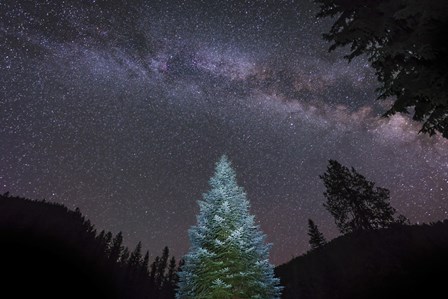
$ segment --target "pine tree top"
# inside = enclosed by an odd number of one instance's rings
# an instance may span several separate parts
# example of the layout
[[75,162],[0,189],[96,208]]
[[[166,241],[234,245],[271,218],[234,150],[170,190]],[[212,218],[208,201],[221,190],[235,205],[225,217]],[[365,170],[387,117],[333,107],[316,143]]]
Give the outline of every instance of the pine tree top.
[[217,188],[229,185],[236,185],[236,173],[232,167],[231,162],[225,153],[215,164],[215,174],[210,178],[209,183],[212,188]]

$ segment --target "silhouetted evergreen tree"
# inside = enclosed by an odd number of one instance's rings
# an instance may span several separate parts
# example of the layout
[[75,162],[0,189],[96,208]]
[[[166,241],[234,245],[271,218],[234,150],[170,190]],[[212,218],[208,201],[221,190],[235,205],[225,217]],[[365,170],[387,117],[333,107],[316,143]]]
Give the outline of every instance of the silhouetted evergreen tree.
[[406,217],[402,216],[395,218],[396,210],[390,205],[389,190],[379,187],[375,187],[375,183],[369,181],[353,168],[349,169],[338,162],[334,160],[329,160],[326,173],[320,176],[324,183],[326,188],[324,195],[327,200],[323,206],[332,214],[339,229],[343,234],[354,231],[365,230],[388,227],[395,223],[402,223]]
[[149,276],[148,268],[149,266],[149,251],[146,251],[146,252],[143,259],[141,267],[141,271],[144,276]]
[[164,247],[161,258],[160,257],[159,262],[157,266],[157,271],[156,275],[155,282],[156,287],[160,290],[163,288],[163,284],[165,280],[165,273],[168,261],[169,255],[169,251],[168,247]]
[[112,243],[110,250],[109,258],[111,262],[116,263],[119,259],[121,255],[124,248],[123,247],[122,243],[123,241],[122,232],[120,232],[113,238]]
[[95,253],[99,256],[105,254],[106,251],[108,246],[106,238],[106,233],[103,229],[98,235],[96,238],[98,244]]
[[142,260],[142,256],[141,251],[142,245],[139,241],[134,250],[131,254],[128,263],[129,267],[134,270],[138,269],[141,264]]
[[157,256],[156,257],[151,265],[150,276],[151,281],[155,284],[156,276],[159,262],[161,257]]
[[128,263],[129,257],[130,255],[129,250],[126,246],[123,250],[122,254],[120,258],[120,263],[123,265],[127,265]]
[[175,257],[173,257],[175,256],[171,257],[168,268],[168,273],[166,279],[168,282],[168,284],[174,285],[173,283],[176,281],[177,277],[177,265]]
[[92,235],[90,234],[96,235],[96,231],[90,221],[91,220],[86,220],[84,216],[82,216],[83,224],[83,228],[87,234]]
[[318,229],[317,225],[310,219],[308,219],[308,235],[310,238],[309,243],[311,247],[312,250],[314,250],[321,247],[326,244],[326,241],[323,235]]
[[105,235],[104,242],[106,245],[105,251],[105,255],[109,258],[111,250],[112,245],[112,241],[113,235],[111,232],[107,232]]
[[173,298],[175,295],[175,287],[177,283],[178,279],[177,272],[177,265],[175,257],[172,257],[169,262],[168,269],[163,284],[161,294],[161,298],[167,299],[169,298]]

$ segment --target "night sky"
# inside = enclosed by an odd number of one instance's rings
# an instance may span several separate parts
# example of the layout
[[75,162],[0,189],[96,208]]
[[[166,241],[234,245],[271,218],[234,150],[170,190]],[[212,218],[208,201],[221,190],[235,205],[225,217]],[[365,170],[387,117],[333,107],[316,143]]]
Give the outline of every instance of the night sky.
[[338,235],[332,216],[322,207],[324,186],[318,175],[325,173],[328,159],[335,159],[347,166],[351,166],[380,186],[390,189],[392,205],[414,223],[434,221],[448,218],[448,140],[419,134],[420,125],[402,114],[386,119],[380,117],[390,103],[376,101],[376,79],[366,60],[361,58],[349,63],[343,59],[343,51],[328,53],[329,44],[320,37],[331,26],[331,20],[316,20],[317,7],[309,0],[234,1],[230,0],[136,1],[1,0],[0,5],[0,192],[61,203],[71,208],[79,207],[99,230],[123,231],[126,244],[133,247],[140,239],[154,258],[166,244],[177,257],[185,254],[189,246],[187,231],[195,222],[199,209],[196,202],[208,188],[208,180],[213,174],[214,164],[224,152],[229,156],[251,203],[251,211],[272,243],[271,262],[278,265],[308,250],[307,221],[311,217],[329,240]]

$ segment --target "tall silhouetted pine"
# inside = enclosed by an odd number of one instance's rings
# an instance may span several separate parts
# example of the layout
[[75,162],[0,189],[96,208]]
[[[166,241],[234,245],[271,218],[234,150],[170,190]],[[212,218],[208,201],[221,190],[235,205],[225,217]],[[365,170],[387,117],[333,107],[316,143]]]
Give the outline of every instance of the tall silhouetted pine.
[[128,264],[129,256],[130,256],[129,249],[126,247],[125,247],[120,257],[120,264],[123,265],[123,266]]
[[121,255],[123,250],[123,246],[122,244],[123,240],[122,233],[120,232],[113,238],[112,243],[112,245],[111,245],[109,258],[111,262],[116,263],[119,259]]
[[172,257],[169,262],[168,269],[165,277],[164,280],[161,292],[161,298],[165,299],[172,298],[175,296],[175,287],[177,283],[178,279],[177,272],[177,265],[175,257]]
[[110,255],[112,244],[112,240],[113,236],[111,232],[107,232],[105,235],[104,242],[106,244],[105,253],[107,257],[110,257]]
[[150,267],[150,277],[151,283],[155,286],[153,287],[157,288],[156,281],[156,275],[160,258],[161,257],[157,256],[156,257]]
[[235,172],[226,156],[222,156],[220,160],[216,163],[215,174],[209,181],[211,188],[207,193],[203,195],[203,200],[199,202],[200,212],[197,218],[198,223],[189,230],[191,245],[189,252],[185,257],[185,262],[179,275],[179,288],[176,295],[177,299],[244,298],[253,298],[266,299],[279,298],[281,290],[278,279],[274,277],[273,268],[268,259],[269,245],[264,244],[265,236],[256,224],[253,216],[249,214],[249,203],[242,188],[237,185]]
[[142,256],[141,251],[142,245],[139,241],[134,250],[131,254],[128,263],[129,267],[133,269],[134,270],[138,269],[142,260]]
[[375,183],[369,181],[352,167],[351,170],[334,160],[329,160],[326,172],[320,176],[324,183],[326,188],[324,195],[327,200],[323,205],[332,215],[335,219],[336,224],[342,233],[388,227],[396,223],[405,223],[407,219],[403,216],[396,217],[396,210],[390,205],[389,190],[381,187],[375,187]]
[[108,251],[107,250],[108,246],[108,242],[106,238],[106,233],[103,229],[96,237],[97,243],[96,250],[96,254],[101,255],[99,254],[103,254]]
[[149,251],[146,251],[146,252],[143,259],[141,267],[141,271],[143,275],[148,276],[149,276],[148,268],[149,264]]
[[168,261],[169,255],[169,250],[166,246],[163,250],[162,255],[157,266],[157,269],[155,281],[156,285],[159,289],[160,291],[163,287],[163,285],[165,278],[165,273]]
[[317,225],[310,219],[308,219],[308,235],[310,238],[309,243],[311,247],[312,250],[314,250],[321,247],[326,244],[326,241],[323,235],[318,229]]

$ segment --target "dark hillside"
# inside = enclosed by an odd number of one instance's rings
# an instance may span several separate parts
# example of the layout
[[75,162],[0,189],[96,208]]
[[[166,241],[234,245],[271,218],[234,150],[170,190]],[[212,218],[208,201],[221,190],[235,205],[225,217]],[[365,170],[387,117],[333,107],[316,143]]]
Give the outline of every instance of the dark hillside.
[[117,298],[118,290],[113,287],[113,277],[106,271],[105,267],[98,267],[102,259],[99,245],[95,238],[95,232],[89,222],[85,220],[79,212],[70,211],[62,205],[52,204],[42,201],[33,201],[15,197],[1,196],[0,203],[0,231],[2,266],[4,280],[2,292],[12,293],[14,298],[24,298],[30,296],[36,296],[44,298],[81,298],[85,297],[104,298]]
[[434,298],[445,292],[448,279],[448,220],[428,225],[397,226],[387,229],[375,230],[346,235],[332,241],[322,248],[310,252],[276,268],[276,273],[285,287],[282,298],[319,299],[358,298]]
[[[174,298],[173,288],[176,277],[166,277],[166,266],[155,263],[151,266],[158,274],[149,273],[148,264],[148,254],[143,257],[139,247],[132,251],[122,245],[121,233],[114,236],[103,231],[98,235],[90,222],[83,217],[79,210],[71,211],[62,205],[41,201],[36,201],[4,194],[0,196],[0,248],[2,283],[2,292],[13,298],[27,298],[31,297],[51,299],[56,298],[105,298],[112,299],[119,298],[134,299],[157,298],[170,299]],[[168,260],[168,248],[165,248],[162,258]]]

